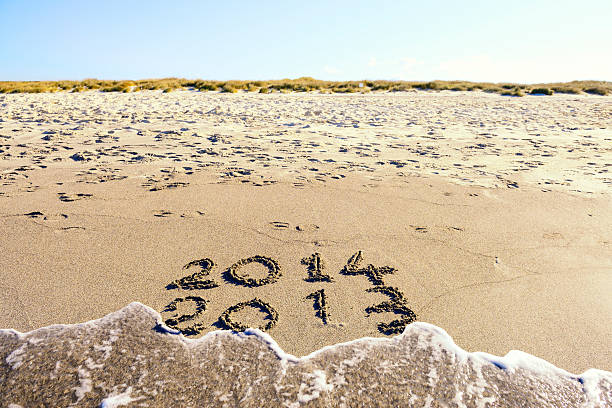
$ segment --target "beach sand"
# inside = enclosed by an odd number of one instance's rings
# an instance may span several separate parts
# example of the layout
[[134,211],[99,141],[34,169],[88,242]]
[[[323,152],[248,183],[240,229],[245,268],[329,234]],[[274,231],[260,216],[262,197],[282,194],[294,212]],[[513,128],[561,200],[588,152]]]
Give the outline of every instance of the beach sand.
[[[352,95],[282,94],[262,95],[148,91],[130,94],[88,92],[0,96],[0,311],[0,327],[25,332],[48,325],[86,322],[116,311],[137,300],[159,312],[166,321],[197,313],[174,326],[181,328],[194,327],[201,333],[227,328],[220,319],[231,306],[257,298],[272,308],[273,321],[251,306],[229,314],[234,321],[253,328],[275,323],[267,332],[285,352],[301,357],[326,346],[366,337],[391,337],[379,325],[416,314],[416,320],[442,327],[462,349],[501,355],[519,349],[576,374],[591,368],[612,370],[612,117],[612,97],[566,96],[512,98],[480,93],[447,92]],[[195,273],[201,288],[188,289],[189,280],[177,281]],[[245,276],[262,286],[245,286]],[[371,307],[387,301],[386,311]]]

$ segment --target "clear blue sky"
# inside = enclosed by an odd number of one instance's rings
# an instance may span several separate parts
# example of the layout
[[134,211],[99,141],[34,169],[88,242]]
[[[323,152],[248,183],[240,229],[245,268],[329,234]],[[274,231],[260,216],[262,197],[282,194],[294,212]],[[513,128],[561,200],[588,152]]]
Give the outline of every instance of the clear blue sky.
[[304,0],[300,1],[186,1],[0,0],[0,80],[47,80],[92,78],[109,79],[135,79],[169,77],[216,79],[275,79],[305,76],[332,80],[369,79],[509,81],[521,82],[568,81],[576,79],[612,80],[612,0],[446,1],[333,1]]

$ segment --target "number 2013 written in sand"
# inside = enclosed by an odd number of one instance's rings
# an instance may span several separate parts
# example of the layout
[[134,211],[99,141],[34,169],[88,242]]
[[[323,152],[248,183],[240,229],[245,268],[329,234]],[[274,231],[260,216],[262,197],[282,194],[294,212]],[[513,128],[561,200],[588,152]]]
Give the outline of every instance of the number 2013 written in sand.
[[[366,314],[390,312],[399,316],[390,322],[379,322],[377,326],[379,331],[385,334],[394,334],[401,333],[406,325],[416,320],[416,314],[410,309],[402,292],[397,288],[385,285],[382,276],[396,272],[394,267],[386,266],[362,265],[363,257],[361,250],[351,256],[340,273],[344,275],[364,275],[373,284],[366,291],[380,293],[387,296],[390,300],[365,308]],[[231,266],[224,272],[224,278],[231,284],[253,288],[271,284],[279,280],[282,275],[278,261],[264,256],[256,255],[249,258],[242,259]],[[168,304],[163,311],[173,315],[164,321],[167,326],[180,331],[185,335],[198,335],[205,329],[205,325],[197,322],[197,318],[206,311],[208,301],[200,296],[193,295],[177,298]],[[267,323],[258,329],[266,331],[274,327],[279,318],[278,312],[268,303],[258,298],[253,299],[233,305],[224,311],[219,318],[219,323],[222,327],[236,331],[245,331],[247,327],[235,319],[235,313],[247,308],[252,308],[260,311],[266,315]],[[167,290],[180,289],[190,291],[214,289],[220,285],[208,277],[215,264],[209,257],[189,262],[183,269],[198,268],[195,273],[176,280],[167,285]],[[300,261],[306,268],[307,276],[304,280],[310,283],[322,282],[333,283],[333,278],[326,272],[325,264],[319,253],[315,253],[305,258]],[[325,324],[329,323],[328,300],[325,289],[319,289],[306,296],[303,300],[313,302],[315,316]],[[257,279],[240,272],[244,266],[255,262],[265,267],[268,272],[265,277]],[[192,303],[193,314],[178,314],[179,305],[183,303]]]

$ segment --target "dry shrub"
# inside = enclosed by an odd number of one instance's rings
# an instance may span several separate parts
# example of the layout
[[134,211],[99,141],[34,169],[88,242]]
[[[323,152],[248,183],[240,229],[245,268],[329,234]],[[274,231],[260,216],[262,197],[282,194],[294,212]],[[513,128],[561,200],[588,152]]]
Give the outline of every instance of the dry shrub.
[[604,96],[608,95],[610,91],[607,89],[603,87],[594,87],[590,88],[584,89],[585,94],[586,93]]
[[551,89],[543,87],[538,87],[540,88],[533,88],[530,92],[530,94],[535,95],[552,95],[553,93],[553,91]]
[[146,79],[134,81],[101,80],[89,78],[81,81],[8,81],[0,82],[0,93],[36,93],[64,91],[69,92],[79,92],[89,90],[97,90],[105,92],[134,92],[142,90],[162,90],[167,93],[177,89],[186,89],[204,91],[219,91],[232,93],[242,90],[253,92],[267,93],[273,91],[286,92],[309,92],[318,91],[322,93],[386,92],[407,91],[414,89],[429,91],[433,90],[478,91],[518,96],[524,92],[551,94],[555,92],[560,93],[577,94],[582,92],[598,95],[609,95],[612,91],[612,82],[600,81],[575,81],[564,83],[545,83],[528,85],[524,84],[457,81],[435,81],[423,82],[374,80],[354,81],[322,81],[307,76],[295,79],[240,81],[231,81],[191,80],[178,78]]

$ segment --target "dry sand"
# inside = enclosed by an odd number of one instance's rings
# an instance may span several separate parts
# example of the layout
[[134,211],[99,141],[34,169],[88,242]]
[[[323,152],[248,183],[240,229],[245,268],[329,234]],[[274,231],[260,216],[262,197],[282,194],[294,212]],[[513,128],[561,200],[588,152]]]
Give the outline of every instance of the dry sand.
[[[365,313],[368,307],[390,300],[390,296],[369,289],[376,287],[366,265],[394,267],[395,272],[382,275],[384,285],[397,288],[419,320],[443,327],[463,349],[502,355],[517,348],[577,374],[591,367],[612,370],[612,97],[566,96],[512,98],[478,93],[420,93],[353,95],[280,94],[223,94],[182,91],[166,94],[151,91],[132,94],[103,93],[19,95],[0,95],[0,250],[0,327],[27,331],[50,324],[82,322],[107,315],[137,300],[160,312],[175,299],[196,295],[206,301],[206,309],[194,320],[180,323],[182,328],[197,322],[204,333],[221,327],[219,318],[230,306],[259,297],[278,313],[278,323],[268,332],[286,352],[301,356],[325,346],[366,336],[385,336],[376,325],[402,317],[396,313]],[[238,261],[257,255],[275,260],[282,274],[272,283],[252,288],[234,284],[226,270]],[[213,261],[208,289],[167,288],[173,281],[198,271],[198,266],[182,269],[191,262],[207,258]],[[318,253],[330,281],[308,281],[308,266],[300,261]],[[258,326],[270,322],[248,308],[232,316],[247,325]],[[362,250],[361,275],[341,274],[350,256]],[[264,265],[254,262],[236,270],[257,280],[269,274]],[[326,325],[310,294],[323,289],[326,297]],[[179,314],[192,312],[184,301],[177,306]],[[161,315],[172,319],[172,310]]]

